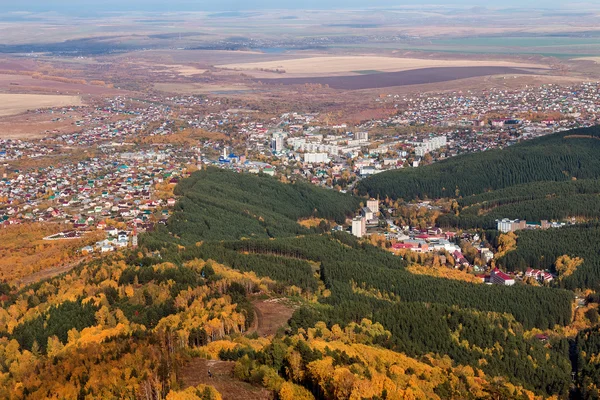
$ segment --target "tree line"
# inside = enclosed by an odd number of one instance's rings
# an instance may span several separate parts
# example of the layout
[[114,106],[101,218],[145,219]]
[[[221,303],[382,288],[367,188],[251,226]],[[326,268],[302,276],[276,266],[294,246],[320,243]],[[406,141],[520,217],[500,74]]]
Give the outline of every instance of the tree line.
[[600,127],[581,128],[554,134],[523,142],[506,148],[458,156],[424,167],[385,172],[363,180],[357,185],[358,193],[373,196],[400,198],[406,200],[421,199],[454,198],[463,197],[531,182],[546,181],[567,181],[573,179],[594,179],[600,177],[600,159],[596,156],[600,145]]

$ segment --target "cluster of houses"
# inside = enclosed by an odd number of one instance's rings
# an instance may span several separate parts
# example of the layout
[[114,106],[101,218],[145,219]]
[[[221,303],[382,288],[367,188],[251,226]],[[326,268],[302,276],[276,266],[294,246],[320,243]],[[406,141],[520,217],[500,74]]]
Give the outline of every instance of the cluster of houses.
[[164,214],[159,219],[168,217],[167,207],[173,206],[175,202],[174,198],[162,199],[155,195],[155,184],[176,184],[181,177],[185,175],[185,164],[177,163],[178,157],[177,152],[166,150],[149,153],[142,153],[142,159],[132,158],[124,159],[118,154],[110,154],[69,165],[26,172],[16,171],[0,179],[0,198],[3,204],[0,208],[0,224],[11,224],[33,221],[71,222],[79,226],[95,224],[99,219],[110,218],[136,224],[149,223],[150,216],[160,209]]
[[[595,124],[600,107],[600,82],[588,82],[574,85],[560,85],[552,84],[537,86],[530,86],[524,89],[491,88],[483,92],[468,91],[444,92],[435,94],[429,93],[415,94],[411,96],[389,95],[376,99],[377,102],[393,103],[395,107],[402,111],[398,115],[382,121],[382,125],[396,124],[407,125],[421,124],[445,128],[456,127],[472,127],[484,136],[489,132],[500,130],[511,131],[520,136],[534,135],[554,130]],[[517,115],[528,115],[536,113],[543,115],[561,115],[560,119],[549,118],[538,120],[521,119],[511,117]],[[505,114],[507,118],[484,119],[485,114]],[[488,138],[486,146],[494,146]]]
[[546,271],[544,271],[537,269],[528,268],[525,273],[525,277],[532,278],[533,278],[542,283],[547,282],[554,280],[554,275]]
[[95,243],[95,246],[87,246],[82,248],[81,251],[83,254],[100,253],[105,253],[112,252],[119,249],[130,247],[135,248],[138,244],[138,238],[136,229],[130,232],[129,231],[119,230],[115,228],[111,228],[106,230],[108,237]]
[[443,232],[441,228],[431,228],[426,231],[413,230],[406,233],[399,233],[395,239],[399,241],[392,246],[392,251],[404,250],[408,250],[419,253],[440,252],[446,252],[453,254],[459,253],[461,258],[462,255],[460,247],[451,241],[455,236],[455,232]]
[[531,278],[540,283],[547,283],[553,281],[556,277],[549,272],[536,269],[528,268],[525,273],[507,273],[502,271],[495,267],[488,275],[482,274],[476,276],[484,282],[490,284],[495,284],[509,286],[514,285],[517,281],[521,281],[527,278]]

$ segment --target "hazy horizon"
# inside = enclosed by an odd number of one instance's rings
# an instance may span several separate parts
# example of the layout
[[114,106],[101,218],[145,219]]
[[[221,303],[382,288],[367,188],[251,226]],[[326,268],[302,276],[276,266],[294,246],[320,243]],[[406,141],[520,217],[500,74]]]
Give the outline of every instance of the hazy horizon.
[[156,0],[129,0],[125,1],[109,0],[101,2],[88,0],[75,1],[71,0],[25,0],[20,2],[0,5],[0,11],[7,12],[60,12],[79,13],[121,11],[165,12],[196,11],[230,11],[278,9],[343,9],[418,6],[428,7],[432,6],[459,7],[482,7],[494,9],[522,8],[534,8],[549,9],[566,8],[573,9],[574,7],[592,9],[600,6],[587,2],[572,3],[559,0],[533,0],[527,1],[509,0],[501,2],[493,1],[455,0],[436,0],[423,3],[412,0],[374,0],[370,1],[360,0],[306,0],[301,2],[288,0],[253,0],[249,1],[237,0],[225,0],[218,2],[210,1],[176,0],[167,2]]

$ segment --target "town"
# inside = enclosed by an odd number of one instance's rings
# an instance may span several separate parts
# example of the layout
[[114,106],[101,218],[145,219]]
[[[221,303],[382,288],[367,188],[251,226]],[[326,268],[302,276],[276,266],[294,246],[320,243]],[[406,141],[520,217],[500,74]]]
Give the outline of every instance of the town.
[[[165,224],[176,201],[173,190],[178,181],[192,172],[209,166],[270,175],[286,181],[300,180],[338,191],[351,192],[360,179],[391,169],[414,168],[460,154],[510,146],[520,141],[575,127],[594,125],[600,105],[600,83],[588,83],[574,86],[545,85],[520,91],[490,90],[479,93],[443,93],[412,96],[384,95],[372,100],[376,103],[393,103],[398,112],[392,118],[367,121],[355,126],[330,121],[328,117],[317,113],[288,112],[273,118],[247,109],[231,109],[218,99],[204,96],[150,97],[145,100],[120,97],[106,99],[105,104],[35,111],[53,121],[71,121],[70,132],[46,131],[40,139],[0,139],[0,225],[5,226],[30,222],[54,222],[68,225],[75,231],[105,231],[104,240],[80,249],[84,253],[104,252],[135,245],[137,233],[153,229],[154,224]],[[420,229],[413,226],[396,226],[391,219],[379,218],[381,204],[371,199],[346,229],[358,238],[382,233],[395,253],[438,253],[456,260],[452,264],[485,273],[494,255],[477,240],[470,240],[479,254],[477,266],[464,257],[453,232],[441,232],[439,228]],[[532,227],[523,221],[507,221],[498,222],[498,230],[505,233]],[[561,226],[565,221],[541,221],[541,228]],[[486,281],[498,283],[501,279],[492,274]]]

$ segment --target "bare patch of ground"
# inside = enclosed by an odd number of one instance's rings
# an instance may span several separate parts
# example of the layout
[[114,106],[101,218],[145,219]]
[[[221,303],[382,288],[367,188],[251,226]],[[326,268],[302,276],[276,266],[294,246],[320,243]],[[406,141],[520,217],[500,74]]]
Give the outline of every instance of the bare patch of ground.
[[579,61],[592,61],[597,64],[599,64],[600,62],[600,57],[579,57],[581,58],[576,58],[572,60]]
[[257,316],[258,326],[256,332],[260,335],[265,336],[274,335],[280,327],[287,325],[288,320],[290,319],[294,311],[294,308],[288,304],[288,300],[284,298],[276,299],[272,299],[253,302]]
[[[214,386],[222,395],[223,400],[270,400],[274,398],[274,394],[266,389],[253,386],[248,383],[238,380],[233,377],[233,369],[236,362],[230,362],[195,358],[182,368],[181,375],[185,388],[202,384]],[[208,370],[211,370],[212,378],[209,377]]]
[[5,94],[0,93],[0,116],[16,115],[26,111],[31,110],[46,108],[73,106],[80,106],[84,104],[79,96],[45,95],[23,94]]
[[76,132],[82,128],[76,125],[76,122],[82,118],[82,114],[77,112],[69,112],[64,114],[34,113],[28,113],[0,118],[0,138],[5,139],[34,139],[56,134],[67,134]]
[[[85,114],[80,111],[56,111],[51,113],[47,112],[30,112],[16,115],[0,117],[0,139],[35,139],[57,135],[74,133],[82,130],[83,124],[77,125],[77,121],[81,121],[85,119]],[[124,118],[123,116],[113,115],[108,115],[102,119],[102,123],[114,122]]]
[[52,278],[61,274],[67,272],[76,267],[92,259],[90,258],[83,258],[63,265],[59,265],[46,269],[37,272],[22,278],[13,281],[12,283],[19,287],[23,287],[40,281]]

